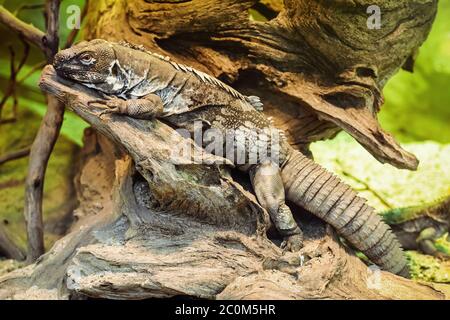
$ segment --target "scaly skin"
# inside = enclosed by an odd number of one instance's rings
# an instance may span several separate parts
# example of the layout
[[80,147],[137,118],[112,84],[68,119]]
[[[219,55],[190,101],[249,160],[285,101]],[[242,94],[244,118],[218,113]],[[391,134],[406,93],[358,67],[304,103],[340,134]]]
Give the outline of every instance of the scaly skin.
[[[366,254],[369,259],[385,270],[405,276],[409,275],[406,259],[396,238],[389,228],[366,202],[336,177],[291,147],[280,133],[258,109],[262,106],[257,97],[245,97],[216,79],[193,69],[170,61],[166,58],[126,45],[97,40],[92,40],[62,51],[55,56],[54,67],[59,75],[78,82],[103,93],[105,99],[92,102],[93,106],[104,107],[103,114],[116,113],[142,119],[162,118],[177,128],[187,130],[193,137],[199,128],[204,138],[200,143],[206,150],[229,159],[241,170],[249,173],[258,201],[269,213],[274,224],[285,239],[284,247],[297,252],[302,246],[302,233],[285,201],[285,197],[308,210],[331,225],[356,248]],[[223,151],[230,146],[225,143],[231,131],[234,143],[229,153]],[[211,148],[212,142],[217,143],[215,148]]]

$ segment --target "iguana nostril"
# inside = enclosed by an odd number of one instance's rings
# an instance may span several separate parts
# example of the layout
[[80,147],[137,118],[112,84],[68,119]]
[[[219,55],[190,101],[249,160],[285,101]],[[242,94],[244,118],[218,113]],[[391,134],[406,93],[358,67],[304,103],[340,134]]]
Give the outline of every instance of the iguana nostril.
[[53,67],[57,70],[61,69],[62,64],[63,60],[62,56],[60,55],[62,54],[56,54],[53,61]]

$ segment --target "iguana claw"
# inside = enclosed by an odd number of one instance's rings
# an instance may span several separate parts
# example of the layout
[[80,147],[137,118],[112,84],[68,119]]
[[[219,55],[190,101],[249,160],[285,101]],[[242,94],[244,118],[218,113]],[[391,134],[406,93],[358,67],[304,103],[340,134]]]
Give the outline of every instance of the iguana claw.
[[121,99],[115,98],[108,98],[105,100],[100,99],[94,100],[92,100],[88,102],[88,107],[94,104],[98,105],[95,107],[103,108],[104,110],[99,113],[98,116],[100,117],[106,114],[119,113],[121,113],[121,106],[125,101]]
[[285,237],[284,241],[282,242],[281,247],[284,251],[288,251],[295,252],[299,251],[303,246],[303,235],[301,234],[296,234],[289,236]]
[[115,108],[109,108],[104,110],[98,114],[98,117],[101,117],[105,115],[105,114],[109,114],[120,113],[120,112],[118,107],[113,107]]

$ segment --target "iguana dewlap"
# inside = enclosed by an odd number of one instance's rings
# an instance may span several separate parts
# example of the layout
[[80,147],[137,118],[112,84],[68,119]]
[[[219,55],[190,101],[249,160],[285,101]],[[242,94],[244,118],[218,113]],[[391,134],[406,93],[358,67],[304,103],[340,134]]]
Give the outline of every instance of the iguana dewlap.
[[[301,247],[302,233],[285,202],[285,198],[304,208],[333,226],[339,234],[383,269],[405,276],[409,275],[406,259],[399,243],[392,232],[363,198],[358,197],[355,192],[336,177],[290,146],[262,113],[257,110],[262,106],[258,98],[244,96],[211,76],[163,57],[129,45],[113,43],[102,40],[91,40],[62,51],[55,56],[54,67],[59,75],[101,92],[108,100],[96,101],[104,104],[105,113],[116,113],[142,119],[161,118],[175,127],[187,130],[194,136],[198,123],[205,137],[201,146],[213,153],[224,156],[223,150],[207,149],[213,141],[217,142],[217,136],[226,137],[230,132],[234,133],[232,152],[225,155],[242,170],[249,172],[258,201],[270,214],[271,218],[278,230],[285,238],[285,245],[295,251]],[[221,147],[229,148],[224,137]],[[264,157],[258,153],[261,149],[267,151]]]

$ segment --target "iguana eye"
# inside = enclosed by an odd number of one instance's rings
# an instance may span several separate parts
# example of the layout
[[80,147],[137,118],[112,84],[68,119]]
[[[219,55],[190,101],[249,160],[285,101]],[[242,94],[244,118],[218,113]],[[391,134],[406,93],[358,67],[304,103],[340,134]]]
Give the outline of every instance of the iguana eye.
[[90,55],[92,54],[87,53],[83,53],[85,54],[80,55],[79,59],[83,64],[87,65],[91,64],[94,60],[94,58]]

